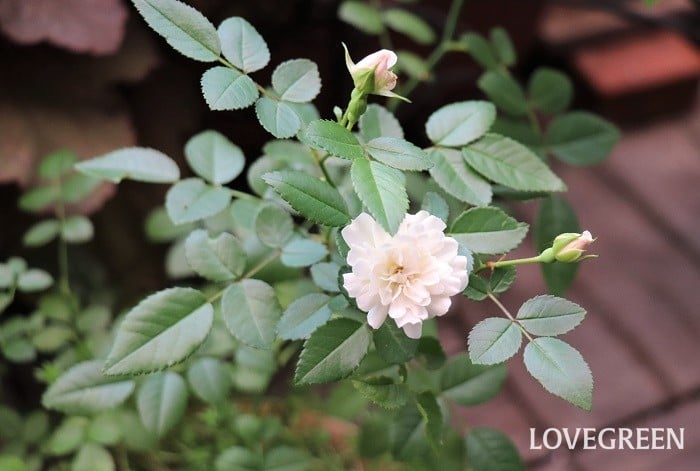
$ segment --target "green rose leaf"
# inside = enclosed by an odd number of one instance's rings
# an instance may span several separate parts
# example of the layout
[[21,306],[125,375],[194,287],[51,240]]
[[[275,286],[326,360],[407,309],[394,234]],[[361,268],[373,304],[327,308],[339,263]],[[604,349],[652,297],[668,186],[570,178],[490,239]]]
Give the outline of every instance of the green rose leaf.
[[195,351],[205,341],[213,322],[213,308],[201,292],[190,288],[170,288],[153,294],[142,301],[128,313],[119,327],[111,350],[104,365],[104,372],[109,375],[146,373],[161,370],[182,361]]
[[248,76],[228,67],[217,66],[208,70],[202,75],[201,82],[202,93],[209,108],[213,110],[234,110],[246,108],[255,103],[259,96],[259,92],[253,80]]
[[339,192],[329,184],[305,173],[293,171],[268,172],[263,177],[264,181],[275,189],[275,191],[297,211],[307,218],[318,223],[333,227],[344,226],[350,222],[350,218],[346,204]]
[[396,409],[406,404],[411,397],[411,392],[406,384],[395,384],[391,378],[381,376],[361,381],[357,380],[351,382],[360,395],[372,402],[386,409]]
[[31,189],[22,194],[18,202],[19,208],[25,211],[38,211],[43,209],[59,200],[61,195],[59,189],[54,186],[40,186]]
[[87,175],[111,181],[117,183],[124,179],[153,183],[173,183],[178,181],[180,177],[180,172],[175,162],[169,157],[155,149],[135,147],[114,151],[98,157],[80,162],[74,166],[77,170]]
[[376,104],[369,104],[365,112],[360,118],[358,122],[361,137],[366,142],[379,137],[392,137],[401,139],[404,138],[404,133],[400,123],[394,115],[388,109]]
[[570,112],[555,118],[548,127],[545,139],[546,143],[553,154],[559,159],[572,165],[583,166],[596,164],[606,159],[619,139],[621,133],[613,124],[591,113],[585,112]]
[[516,447],[507,436],[495,430],[484,427],[477,427],[470,430],[465,439],[466,452],[469,460],[469,463],[473,471],[525,471],[525,467]]
[[407,337],[403,330],[396,326],[395,322],[388,320],[378,329],[373,331],[374,344],[377,351],[382,358],[389,363],[394,364],[402,364],[410,360],[414,357],[420,340]]
[[48,155],[42,159],[37,169],[37,173],[40,178],[47,179],[55,179],[66,175],[72,170],[74,165],[77,160],[77,156],[74,152],[67,150],[58,150]]
[[241,173],[245,164],[245,158],[240,148],[218,132],[209,130],[199,133],[187,141],[184,151],[187,162],[197,175],[210,182],[217,185],[229,183]]
[[291,267],[302,267],[309,266],[323,259],[328,253],[326,246],[324,244],[308,239],[297,239],[290,242],[283,247],[280,261],[285,265]]
[[426,211],[442,220],[444,222],[448,221],[449,213],[449,207],[447,202],[437,193],[430,191],[425,194],[421,205],[421,209]]
[[145,224],[145,231],[148,239],[154,242],[171,242],[180,237],[189,233],[193,228],[192,224],[175,225],[168,215],[165,207],[158,207],[151,211],[147,217]]
[[310,467],[310,458],[307,452],[301,449],[283,445],[272,449],[265,455],[264,462],[264,469],[267,471],[307,471]]
[[89,422],[88,418],[73,416],[65,418],[52,434],[47,443],[47,452],[51,455],[63,455],[77,450],[80,445],[84,443],[87,429]]
[[312,265],[310,271],[314,282],[317,286],[325,291],[335,293],[340,291],[338,284],[338,279],[340,268],[338,264],[331,262],[324,262]]
[[467,51],[476,62],[486,69],[496,69],[499,65],[498,53],[486,39],[478,33],[471,32],[464,35],[461,39],[461,41]]
[[229,204],[231,197],[230,192],[227,188],[211,186],[198,178],[189,178],[179,182],[170,188],[166,195],[166,209],[171,220],[176,224],[189,223],[210,217],[224,210]]
[[490,204],[492,197],[491,185],[465,164],[463,156],[458,150],[443,148],[431,153],[431,159],[436,163],[430,170],[430,174],[438,185],[449,194],[464,202],[478,206],[484,206]]
[[524,116],[528,114],[529,108],[526,96],[522,88],[518,82],[510,76],[498,71],[488,71],[481,76],[477,83],[479,87],[497,107],[514,116]]
[[584,410],[590,410],[592,405],[593,378],[589,367],[579,352],[568,344],[558,339],[549,337],[541,337],[535,339],[527,345],[524,351],[524,362],[529,373],[542,384],[547,391],[563,399]]
[[264,244],[270,247],[277,248],[284,246],[288,240],[292,237],[294,228],[294,223],[290,215],[285,210],[278,206],[270,204],[266,204],[260,208],[255,217],[254,224],[255,232],[259,240]]
[[349,0],[342,3],[338,11],[339,18],[343,21],[368,34],[375,35],[384,31],[384,24],[381,14],[376,8],[361,1]]
[[528,225],[517,221],[497,207],[484,207],[482,208],[471,208],[460,215],[453,223],[449,231],[450,235],[474,253],[491,254],[506,253],[518,246],[528,232]]
[[47,390],[42,397],[42,405],[48,409],[58,410],[67,414],[91,414],[116,407],[123,403],[133,393],[136,384],[132,379],[108,377],[102,374],[102,362],[95,360],[80,363],[72,367],[60,376]]
[[570,79],[566,75],[559,71],[545,67],[539,67],[533,74],[530,79],[528,86],[528,91],[531,99],[535,107],[546,113],[553,114],[560,113],[568,108],[573,98],[573,86]]
[[485,101],[464,101],[444,106],[431,114],[426,124],[426,133],[434,144],[447,147],[459,147],[467,144],[484,135],[494,123],[496,115],[496,110],[493,104]]
[[232,385],[230,371],[220,360],[213,358],[201,358],[192,364],[187,373],[187,379],[194,394],[203,401],[213,404],[223,403],[228,397],[230,389]]
[[418,408],[425,422],[425,431],[426,437],[433,450],[436,452],[441,449],[442,441],[443,420],[442,413],[434,395],[429,392],[424,392],[417,396],[417,400]]
[[272,84],[273,88],[281,100],[302,103],[311,101],[317,96],[321,88],[321,81],[317,65],[314,62],[307,59],[294,59],[282,63],[274,70],[272,77]]
[[386,137],[378,137],[370,141],[366,144],[365,149],[371,157],[391,167],[402,170],[410,170],[415,171],[430,169],[434,164],[430,157],[424,151],[413,144],[400,138]]
[[190,267],[201,276],[213,281],[227,281],[236,278],[242,274],[246,265],[246,255],[239,241],[232,235],[228,233],[222,233],[214,238],[210,238],[206,230],[199,229],[192,232],[185,241],[185,256]]
[[490,42],[498,57],[501,63],[506,66],[509,67],[514,65],[516,61],[516,51],[506,30],[500,27],[495,27],[490,32]]
[[39,269],[28,269],[28,270],[20,274],[17,279],[17,290],[24,292],[33,292],[42,291],[50,287],[54,281],[52,276],[46,271]]
[[478,172],[495,182],[517,190],[532,191],[566,191],[566,186],[547,166],[541,159],[526,147],[509,138],[495,134],[489,134],[464,148],[463,154],[467,163]]
[[71,463],[71,471],[112,471],[116,470],[116,465],[110,453],[102,446],[95,443],[86,443],[83,444]]
[[[555,195],[551,195],[544,199],[538,211],[534,233],[537,250],[541,252],[551,246],[554,239],[557,235],[564,233],[580,233],[581,231],[575,211],[565,199]],[[574,280],[579,267],[579,263],[564,263],[556,261],[552,263],[540,265],[544,279],[551,294],[560,296],[564,294]]]
[[315,330],[305,342],[295,373],[295,383],[300,384],[306,384],[325,383],[339,380],[347,376],[357,367],[368,351],[371,339],[371,335],[366,325],[346,318],[341,318],[332,320]]
[[234,446],[224,450],[215,460],[215,471],[230,471],[234,470],[249,471],[262,471],[264,465],[262,456],[247,449],[239,446]]
[[221,47],[216,30],[206,17],[192,7],[177,0],[132,0],[138,11],[152,29],[165,38],[168,43],[176,50],[186,56],[195,60],[206,62],[212,62],[218,59]]
[[577,304],[562,298],[548,295],[541,295],[530,299],[524,303],[518,311],[517,318],[522,326],[529,332],[536,335],[547,336],[555,336],[563,334],[573,329],[581,323],[586,314],[586,310]]
[[94,234],[94,228],[92,222],[86,216],[75,215],[67,218],[64,223],[61,231],[63,239],[67,242],[75,244],[79,243],[83,243],[91,240]]
[[463,406],[470,406],[482,403],[495,396],[500,390],[507,376],[507,370],[504,365],[486,366],[472,364],[466,353],[453,356],[442,368],[440,374],[440,387],[443,396]]
[[273,288],[265,282],[254,279],[247,279],[240,282],[233,284],[227,288],[223,295],[221,305],[223,317],[228,330],[238,339],[246,344],[256,348],[270,349],[275,338],[275,328],[280,318],[282,312]]
[[354,160],[351,169],[351,177],[354,189],[362,202],[377,221],[390,233],[395,233],[405,216],[408,206],[408,198],[405,185],[405,177],[401,171],[389,167],[381,163],[362,158]]
[[520,330],[514,322],[508,319],[491,317],[483,320],[473,327],[468,338],[468,346],[470,359],[475,364],[491,365],[501,363],[516,354],[520,347],[522,340],[522,335]]
[[179,374],[168,371],[153,374],[148,377],[141,386],[136,397],[136,403],[141,421],[147,430],[159,437],[163,436],[175,426],[183,417],[187,406],[188,392],[185,381]]
[[28,247],[39,247],[47,244],[56,238],[60,231],[60,222],[54,219],[50,219],[48,220],[42,221],[30,227],[25,233],[22,240],[24,245]]
[[23,459],[15,455],[5,454],[0,454],[0,469],[7,471],[27,471],[28,469]]
[[263,96],[256,103],[255,109],[258,120],[263,127],[274,136],[278,138],[288,138],[293,136],[298,132],[302,125],[300,117],[290,104],[285,102],[276,100]]
[[115,445],[123,439],[124,435],[121,425],[121,420],[118,412],[114,410],[110,410],[97,415],[92,421],[87,431],[87,435],[88,439],[104,445]]
[[390,8],[383,11],[384,21],[387,26],[395,31],[403,34],[407,36],[417,43],[422,45],[426,45],[434,43],[436,39],[435,33],[428,23],[418,16],[406,10],[399,8]]
[[281,339],[290,340],[307,339],[315,329],[327,322],[332,313],[328,305],[331,298],[326,295],[318,293],[310,293],[292,302],[283,313],[276,328],[277,334]]
[[224,55],[233,65],[245,73],[249,73],[262,69],[269,63],[270,55],[268,47],[264,39],[252,25],[244,19],[240,17],[231,17],[222,22],[218,29],[218,34],[221,40],[221,48]]
[[301,131],[298,136],[300,141],[314,148],[321,149],[333,155],[350,160],[358,159],[363,157],[364,153],[363,149],[356,137],[348,130],[343,126],[333,121],[323,120],[317,120],[312,122]]

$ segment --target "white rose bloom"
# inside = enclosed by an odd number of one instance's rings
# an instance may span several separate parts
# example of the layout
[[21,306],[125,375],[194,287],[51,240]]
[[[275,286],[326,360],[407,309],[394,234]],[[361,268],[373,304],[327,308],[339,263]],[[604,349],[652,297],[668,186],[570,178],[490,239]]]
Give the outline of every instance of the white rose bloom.
[[422,331],[422,322],[432,317],[444,315],[451,305],[450,297],[461,292],[468,283],[467,258],[458,254],[458,244],[456,240],[444,235],[445,222],[425,211],[420,211],[414,215],[406,215],[395,236],[391,236],[368,214],[362,213],[342,230],[342,235],[350,248],[347,260],[353,271],[344,275],[344,287],[356,301],[359,308],[368,313],[368,324],[377,330],[389,315],[409,338],[420,338]]

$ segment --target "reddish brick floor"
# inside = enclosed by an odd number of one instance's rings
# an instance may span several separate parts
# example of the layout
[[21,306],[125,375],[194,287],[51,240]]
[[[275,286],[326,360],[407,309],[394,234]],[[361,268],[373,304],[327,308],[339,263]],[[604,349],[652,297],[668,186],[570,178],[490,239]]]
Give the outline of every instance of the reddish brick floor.
[[[594,246],[600,258],[584,264],[568,297],[586,307],[589,313],[583,324],[564,338],[581,351],[593,370],[595,381],[593,412],[586,413],[546,393],[523,368],[521,354],[509,362],[510,374],[505,390],[491,403],[460,411],[467,424],[495,426],[509,433],[528,463],[528,469],[537,471],[602,470],[647,471],[662,470],[700,470],[700,282],[700,101],[691,114],[627,130],[611,158],[603,165],[588,169],[555,166],[570,188],[566,196],[578,212],[581,224],[599,238]],[[529,427],[666,427],[686,427],[685,451],[655,451],[558,450],[554,452],[529,450]],[[456,313],[460,326],[451,326],[445,334],[455,349],[464,349],[465,333],[481,319],[495,312],[494,305],[466,302]],[[521,267],[514,288],[502,298],[514,311],[526,298],[545,292],[537,267]],[[518,216],[531,223],[537,203],[527,205]],[[525,255],[533,249],[528,239],[518,253]]]

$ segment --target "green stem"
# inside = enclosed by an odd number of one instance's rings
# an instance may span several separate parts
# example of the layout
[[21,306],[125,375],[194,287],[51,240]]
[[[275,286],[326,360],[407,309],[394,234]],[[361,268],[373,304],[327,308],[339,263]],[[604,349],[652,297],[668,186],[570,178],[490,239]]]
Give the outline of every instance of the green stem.
[[[432,70],[447,52],[451,50],[450,44],[454,35],[461,10],[463,6],[464,0],[453,0],[450,6],[443,31],[442,37],[440,42],[426,60],[426,68],[428,72]],[[413,76],[397,93],[402,96],[408,97],[417,86],[421,80]],[[401,100],[392,100],[388,105],[389,110],[395,111],[402,102]]]
[[495,296],[491,292],[487,292],[487,295],[496,305],[514,324],[518,326],[518,327],[525,336],[531,343],[534,339],[530,335],[519,322]]
[[[235,66],[230,62],[223,57],[219,56],[218,61],[222,64],[227,67],[235,70],[242,74],[247,75],[247,74]],[[271,96],[265,88],[256,82],[254,80],[253,82],[261,94],[269,98],[275,99],[275,97]]]
[[[68,255],[68,250],[67,243],[64,236],[64,232],[66,217],[66,211],[64,203],[60,196],[56,205],[56,214],[59,221],[58,257],[59,273],[59,288],[62,293],[69,296],[71,293],[69,278]],[[59,195],[62,195],[62,183],[60,179],[55,181],[58,188]]]
[[311,148],[314,159],[322,172],[325,179],[333,188],[337,188],[335,184],[331,178],[325,165],[325,161],[331,156],[327,154],[322,157],[319,156],[317,151]]

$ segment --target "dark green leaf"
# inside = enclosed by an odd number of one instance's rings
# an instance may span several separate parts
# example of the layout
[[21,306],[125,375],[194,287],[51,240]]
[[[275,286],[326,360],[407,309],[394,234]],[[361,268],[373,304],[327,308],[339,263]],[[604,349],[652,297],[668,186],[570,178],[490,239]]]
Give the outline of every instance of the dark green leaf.
[[408,206],[408,198],[405,187],[405,177],[401,171],[386,166],[378,162],[370,161],[363,158],[354,160],[351,169],[351,176],[353,185],[360,199],[377,221],[391,234],[395,233],[405,216]]
[[469,355],[472,362],[476,364],[490,365],[504,362],[511,357],[516,354],[520,347],[522,340],[522,335],[518,326],[512,321],[508,319],[491,317],[483,320],[473,327],[468,338]]
[[509,75],[498,71],[488,71],[482,75],[478,82],[479,87],[497,107],[514,116],[522,116],[527,115],[529,108],[526,96],[520,84]]
[[563,334],[573,329],[581,323],[586,314],[586,310],[577,304],[562,298],[548,295],[541,295],[530,299],[524,303],[518,311],[517,318],[522,326],[529,332],[536,335],[547,336],[555,336]]
[[495,430],[484,427],[478,427],[470,430],[465,439],[467,457],[470,466],[473,471],[525,471],[525,467],[517,449],[505,435]]
[[561,72],[547,67],[540,67],[532,74],[528,87],[528,92],[535,107],[546,113],[553,114],[560,113],[568,108],[573,98],[573,86],[569,78]]
[[588,112],[570,112],[555,118],[548,127],[546,135],[546,142],[553,154],[561,160],[572,165],[583,166],[596,164],[606,159],[620,138],[620,132],[614,125],[600,117]]
[[390,8],[383,11],[384,17],[384,21],[388,27],[411,38],[411,39],[419,44],[425,45],[434,43],[436,38],[434,31],[422,18],[406,10],[398,8]]
[[[543,201],[538,212],[534,233],[535,243],[538,251],[541,252],[550,247],[555,237],[562,233],[581,233],[580,227],[574,210],[564,198],[553,195]],[[579,265],[575,263],[564,263],[555,261],[549,264],[541,264],[542,273],[550,293],[559,296],[564,294],[575,278]]]
[[397,327],[394,321],[389,319],[378,329],[373,331],[374,344],[377,351],[383,359],[389,363],[404,364],[414,357],[419,341],[408,337],[401,328]]
[[494,397],[500,390],[507,376],[507,371],[504,365],[489,366],[473,365],[466,353],[454,356],[442,367],[440,378],[440,387],[443,396],[461,405],[470,406],[482,403]]
[[474,253],[493,254],[508,252],[517,246],[524,238],[528,229],[528,225],[517,221],[497,207],[484,207],[482,208],[471,208],[460,215],[453,223],[449,231],[450,235]]
[[275,338],[275,328],[282,312],[274,291],[267,283],[254,279],[247,279],[237,283],[230,285],[223,294],[221,305],[223,318],[229,331],[238,339],[246,344],[256,348],[270,349]]
[[363,149],[356,137],[347,129],[334,121],[322,120],[317,120],[312,122],[299,133],[298,137],[300,141],[314,148],[321,149],[333,155],[347,159],[352,160],[363,157],[364,153]]

